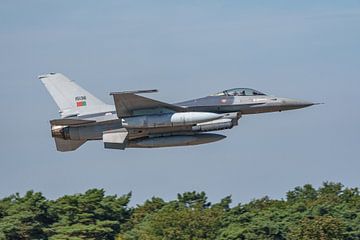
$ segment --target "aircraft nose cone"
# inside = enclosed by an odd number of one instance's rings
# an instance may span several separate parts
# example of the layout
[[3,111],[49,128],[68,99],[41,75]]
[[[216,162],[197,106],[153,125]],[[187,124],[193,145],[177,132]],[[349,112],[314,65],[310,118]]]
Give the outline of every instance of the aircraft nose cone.
[[294,99],[284,99],[283,102],[283,104],[294,109],[301,108],[303,108],[315,105],[315,103],[309,101]]
[[301,100],[292,100],[290,101],[291,105],[293,105],[301,107],[306,107],[314,105],[314,103],[312,102]]

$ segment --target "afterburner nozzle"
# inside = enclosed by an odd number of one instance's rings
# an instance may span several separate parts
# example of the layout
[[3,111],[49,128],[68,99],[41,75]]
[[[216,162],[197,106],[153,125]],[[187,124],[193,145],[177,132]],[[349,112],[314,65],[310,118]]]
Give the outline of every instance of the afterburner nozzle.
[[61,126],[53,125],[51,128],[51,133],[53,138],[59,138],[63,139],[67,140],[65,139],[70,139],[69,132],[69,127],[65,126]]

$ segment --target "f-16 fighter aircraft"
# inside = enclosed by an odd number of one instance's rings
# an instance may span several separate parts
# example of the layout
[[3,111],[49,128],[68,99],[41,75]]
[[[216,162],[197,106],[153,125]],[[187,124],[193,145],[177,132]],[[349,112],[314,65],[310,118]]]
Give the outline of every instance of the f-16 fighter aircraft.
[[87,141],[92,140],[102,140],[105,148],[112,149],[141,148],[151,148],[196,145],[218,141],[224,139],[225,135],[215,134],[210,132],[232,128],[237,125],[242,115],[298,109],[314,105],[312,102],[269,96],[259,91],[247,88],[236,88],[227,90],[208,96],[174,104],[162,102],[138,95],[148,93],[157,92],[157,90],[147,90],[110,93],[114,100],[114,105],[108,105],[97,98],[60,73],[50,73],[39,77],[58,106],[61,119],[50,120],[52,136],[55,140],[57,150],[63,152],[75,150]]

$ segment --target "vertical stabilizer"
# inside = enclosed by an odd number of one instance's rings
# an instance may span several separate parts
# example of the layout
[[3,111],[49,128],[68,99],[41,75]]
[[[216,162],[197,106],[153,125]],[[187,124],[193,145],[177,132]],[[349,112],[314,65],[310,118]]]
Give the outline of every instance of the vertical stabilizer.
[[52,97],[58,106],[62,117],[66,117],[74,115],[90,113],[95,112],[107,107],[108,105],[103,102],[84,89],[82,88],[73,81],[69,79],[60,73],[50,73],[48,74],[39,76],[39,78],[45,86]]

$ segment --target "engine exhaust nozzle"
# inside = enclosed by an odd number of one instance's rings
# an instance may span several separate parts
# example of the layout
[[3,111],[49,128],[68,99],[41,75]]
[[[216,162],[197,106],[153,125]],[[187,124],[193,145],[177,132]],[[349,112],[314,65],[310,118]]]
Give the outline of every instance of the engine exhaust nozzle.
[[69,128],[70,127],[62,126],[53,125],[51,128],[51,134],[53,138],[57,138],[66,139],[64,140],[70,139]]

